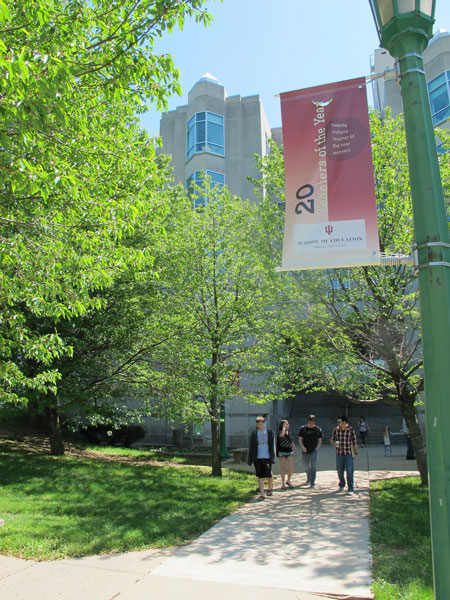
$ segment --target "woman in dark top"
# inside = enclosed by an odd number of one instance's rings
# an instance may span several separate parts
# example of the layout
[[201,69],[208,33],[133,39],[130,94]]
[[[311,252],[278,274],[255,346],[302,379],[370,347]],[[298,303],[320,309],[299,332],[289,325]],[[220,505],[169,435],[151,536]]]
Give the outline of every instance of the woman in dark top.
[[[290,480],[294,470],[293,455],[297,456],[297,451],[292,437],[289,430],[289,422],[286,420],[282,420],[279,425],[278,429],[277,446],[277,455],[279,456],[280,460],[281,489],[292,488],[294,487]],[[287,477],[285,481],[286,473],[286,467],[287,469]]]
[[363,416],[361,416],[360,419],[358,426],[361,439],[361,447],[365,447],[365,443],[366,437],[368,432],[370,432],[370,429],[368,425]]

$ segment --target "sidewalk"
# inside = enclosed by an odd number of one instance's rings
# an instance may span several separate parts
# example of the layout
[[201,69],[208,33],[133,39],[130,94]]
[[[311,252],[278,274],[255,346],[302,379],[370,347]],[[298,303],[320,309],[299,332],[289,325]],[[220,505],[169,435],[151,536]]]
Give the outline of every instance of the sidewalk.
[[[355,462],[356,496],[338,493],[332,447],[322,447],[316,488],[312,490],[300,485],[304,477],[298,464],[293,482],[297,486],[292,490],[280,491],[277,479],[273,497],[261,502],[251,501],[218,523],[192,543],[178,549],[154,550],[41,563],[0,556],[0,597],[4,600],[155,600],[159,599],[208,600],[274,600],[282,595],[286,600],[341,599],[371,599],[371,559],[369,535],[368,478],[415,472],[415,461],[405,461],[406,446],[393,446],[393,456],[385,457],[383,446],[370,446],[362,450]],[[247,469],[246,465],[229,465],[242,469]]]

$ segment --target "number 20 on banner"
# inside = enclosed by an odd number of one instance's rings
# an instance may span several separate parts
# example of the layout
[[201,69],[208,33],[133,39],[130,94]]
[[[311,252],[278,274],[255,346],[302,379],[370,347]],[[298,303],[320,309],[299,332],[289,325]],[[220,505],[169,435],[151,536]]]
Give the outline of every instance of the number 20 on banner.
[[[314,204],[314,198],[310,197],[314,194],[314,187],[310,184],[305,184],[298,189],[296,193],[296,198],[301,201],[297,203],[295,207],[295,214],[303,214],[303,209],[309,213],[313,215],[315,211]],[[304,189],[306,191],[303,193]]]

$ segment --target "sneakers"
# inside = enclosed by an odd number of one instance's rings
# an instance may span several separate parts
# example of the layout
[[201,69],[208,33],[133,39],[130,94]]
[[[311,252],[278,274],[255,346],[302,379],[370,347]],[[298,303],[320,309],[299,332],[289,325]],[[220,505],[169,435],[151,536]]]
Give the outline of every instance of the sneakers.
[[345,488],[340,486],[338,488],[338,492],[343,492]]
[[315,488],[315,484],[310,484],[310,488],[313,489]]
[[347,495],[349,496],[353,496],[354,495],[354,491],[348,491]]

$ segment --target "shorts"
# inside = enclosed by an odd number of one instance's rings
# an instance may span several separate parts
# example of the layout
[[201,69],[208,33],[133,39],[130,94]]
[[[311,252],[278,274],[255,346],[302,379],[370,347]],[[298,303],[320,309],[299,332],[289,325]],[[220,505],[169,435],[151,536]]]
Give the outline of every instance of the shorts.
[[272,478],[272,465],[270,459],[255,459],[254,464],[257,478]]
[[282,458],[292,457],[293,456],[293,452],[281,452],[281,450],[278,454],[279,457]]

